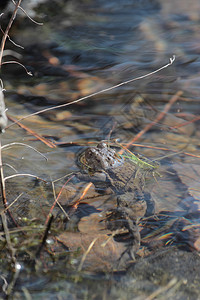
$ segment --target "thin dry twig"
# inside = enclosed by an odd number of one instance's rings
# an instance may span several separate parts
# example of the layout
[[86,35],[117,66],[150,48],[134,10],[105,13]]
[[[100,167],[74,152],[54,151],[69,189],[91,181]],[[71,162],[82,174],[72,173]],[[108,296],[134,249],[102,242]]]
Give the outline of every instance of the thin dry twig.
[[27,69],[24,65],[17,61],[7,61],[2,63],[1,62],[1,66],[7,64],[17,64],[21,66],[23,69],[24,67],[25,72],[26,70],[27,75],[32,76],[34,75],[29,71]]
[[3,53],[7,37],[8,37],[8,32],[9,32],[14,20],[15,20],[17,12],[18,9],[20,5],[22,0],[19,0],[17,4],[16,2],[15,8],[9,22],[7,26],[4,34],[2,38],[0,49],[0,67],[2,63],[2,61]]
[[23,174],[16,174],[8,176],[4,178],[5,181],[12,178],[22,176],[27,176],[35,178],[42,181],[46,183],[47,182],[43,179],[35,175],[25,173]]
[[[58,200],[60,199],[58,199],[55,203],[59,206],[60,210],[62,211],[65,216],[67,220],[70,220],[70,217],[69,216],[63,207],[59,202]],[[56,196],[55,186],[53,181],[52,183],[53,191],[54,199],[58,198]],[[51,209],[53,210],[53,209],[55,206]]]
[[[21,121],[25,119],[48,111],[61,108],[74,104],[78,103],[82,101],[98,95],[112,90],[122,86],[138,80],[143,79],[161,71],[162,70],[172,65],[175,60],[175,54],[171,59],[170,57],[170,62],[156,70],[141,76],[120,83],[114,86],[104,89],[88,95],[80,98],[68,103],[62,104],[57,106],[49,107],[45,109],[39,111],[28,115],[17,120],[17,122]],[[6,127],[9,128],[15,124],[16,123],[14,123],[10,125]]]
[[[1,41],[0,50],[0,66],[1,68],[3,53],[7,37],[10,29],[16,16],[18,8],[22,0],[19,0],[17,4],[16,2],[15,8],[8,24],[5,31]],[[2,199],[3,203],[5,208],[7,208],[6,192],[5,187],[5,181],[3,171],[2,157],[1,148],[1,138],[0,141],[0,180]],[[13,218],[8,209],[8,213],[12,220],[13,220]],[[3,92],[3,84],[1,79],[2,90]]]
[[[24,47],[16,43],[11,39],[9,35],[7,37],[8,39],[13,45],[22,49],[24,49]],[[2,28],[1,27],[0,25],[0,29],[4,36],[4,34],[5,34]],[[5,53],[3,53],[3,56],[5,56]],[[19,53],[18,55],[20,55]]]

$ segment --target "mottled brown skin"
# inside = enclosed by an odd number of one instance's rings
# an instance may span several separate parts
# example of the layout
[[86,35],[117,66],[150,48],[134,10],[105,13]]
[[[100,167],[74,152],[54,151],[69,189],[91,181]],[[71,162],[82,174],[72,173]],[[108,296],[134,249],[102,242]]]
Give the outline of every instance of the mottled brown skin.
[[87,176],[90,181],[95,181],[106,182],[111,186],[118,196],[117,201],[118,207],[110,213],[108,220],[109,221],[116,219],[119,220],[111,223],[115,225],[110,225],[107,227],[114,229],[118,229],[123,227],[127,228],[131,238],[129,239],[128,246],[129,253],[133,259],[134,255],[134,252],[138,250],[140,243],[140,236],[137,224],[140,218],[144,216],[146,212],[147,206],[145,199],[144,187],[145,185],[145,170],[141,171],[141,168],[130,160],[122,158],[116,153],[114,149],[109,148],[105,143],[101,143],[94,147],[88,148],[82,155],[82,163],[84,164],[83,168],[88,172]]

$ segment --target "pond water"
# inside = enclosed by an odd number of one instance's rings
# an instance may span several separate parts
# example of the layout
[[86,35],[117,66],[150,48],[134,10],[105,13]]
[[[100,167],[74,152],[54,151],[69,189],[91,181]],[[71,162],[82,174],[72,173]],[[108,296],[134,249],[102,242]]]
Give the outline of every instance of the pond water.
[[[197,299],[199,276],[196,280],[197,286],[193,287],[188,278],[186,291],[184,288],[184,270],[177,273],[178,282],[170,282],[174,278],[167,277],[160,282],[144,276],[142,263],[157,251],[164,251],[168,247],[180,247],[184,251],[199,251],[200,187],[199,183],[200,165],[199,145],[200,109],[199,101],[200,87],[199,59],[200,49],[200,4],[198,0],[175,0],[171,1],[151,0],[130,1],[78,0],[47,3],[43,1],[30,12],[34,19],[45,24],[40,26],[19,15],[10,34],[16,44],[23,45],[24,49],[16,48],[8,41],[4,61],[16,59],[34,74],[31,78],[20,65],[13,64],[3,65],[1,75],[6,89],[5,99],[10,119],[6,132],[2,136],[2,145],[11,145],[2,151],[5,178],[17,174],[29,174],[29,176],[18,176],[5,180],[8,204],[17,199],[10,209],[19,227],[11,230],[11,239],[16,249],[17,260],[22,266],[16,282],[10,269],[3,239],[1,260],[6,270],[1,269],[2,283],[14,283],[13,294],[14,299],[134,299],[154,299],[158,294],[161,299],[183,299],[189,295],[190,299]],[[98,191],[92,185],[86,195],[81,196],[88,182],[81,182],[71,175],[79,171],[78,158],[80,151],[105,139],[112,146],[116,146],[115,139],[122,145],[129,145],[129,150],[160,162],[158,173],[152,175],[148,188],[155,205],[155,213],[140,221],[141,246],[130,273],[126,273],[124,268],[112,267],[122,249],[112,242],[105,251],[99,249],[107,233],[100,225],[99,213],[116,207],[116,198],[112,191],[101,187]],[[52,210],[55,217],[45,246],[39,250],[46,227],[47,217],[60,191],[59,204]],[[174,54],[176,58],[173,64],[152,75],[112,89],[115,85],[150,73],[168,64]],[[71,213],[67,206],[79,202],[80,196],[82,200],[72,224],[68,225],[66,212]],[[20,124],[14,124],[12,120],[19,120]],[[34,180],[32,175],[37,176],[40,180]],[[84,98],[76,103],[72,101]]]

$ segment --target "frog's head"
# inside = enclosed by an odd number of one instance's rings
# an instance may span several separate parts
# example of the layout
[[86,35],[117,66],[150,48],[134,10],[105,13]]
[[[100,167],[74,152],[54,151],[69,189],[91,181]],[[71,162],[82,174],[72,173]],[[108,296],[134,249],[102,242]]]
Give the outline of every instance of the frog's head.
[[95,147],[91,147],[87,148],[83,155],[83,160],[82,158],[84,164],[88,169],[89,170],[93,172],[96,172],[109,169],[120,165],[123,161],[123,159],[116,153],[114,149],[112,149],[106,145],[106,143],[101,142]]

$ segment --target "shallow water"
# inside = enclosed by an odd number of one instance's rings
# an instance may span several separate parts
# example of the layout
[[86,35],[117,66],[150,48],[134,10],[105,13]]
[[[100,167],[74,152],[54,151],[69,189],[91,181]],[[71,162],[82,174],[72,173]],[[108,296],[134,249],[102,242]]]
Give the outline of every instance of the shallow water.
[[[18,173],[26,173],[37,176],[48,182],[55,182],[58,191],[66,180],[55,181],[78,170],[77,155],[90,142],[94,144],[101,140],[119,139],[120,143],[129,143],[147,125],[154,121],[161,111],[165,111],[167,103],[172,103],[166,115],[141,136],[133,141],[131,150],[161,162],[160,176],[151,183],[150,191],[156,205],[156,213],[160,212],[174,215],[167,223],[160,215],[160,224],[167,224],[181,218],[185,220],[182,225],[173,230],[181,234],[186,231],[183,226],[199,225],[199,210],[200,190],[198,177],[200,172],[199,153],[199,68],[200,36],[199,32],[200,6],[199,1],[195,0],[189,2],[184,0],[168,1],[98,1],[62,2],[53,9],[44,4],[38,7],[35,19],[44,22],[44,26],[38,26],[20,17],[13,28],[12,36],[17,43],[25,46],[24,50],[13,48],[22,54],[20,60],[35,76],[29,78],[21,67],[14,65],[6,65],[2,70],[2,76],[6,90],[6,105],[10,116],[18,119],[46,108],[70,102],[90,94],[151,72],[167,64],[171,56],[176,55],[174,64],[153,75],[87,99],[60,109],[55,109],[24,119],[22,123],[40,135],[55,143],[57,147],[51,148],[34,137],[32,133],[10,123],[6,133],[2,136],[3,144],[14,143],[23,143],[35,148],[31,149],[17,144],[3,151],[4,172],[6,177],[12,175],[15,168]],[[107,287],[103,289],[104,299],[115,299],[116,294],[120,293],[119,299],[125,298],[129,299],[124,286],[116,286],[112,277],[101,277],[86,269],[80,276],[84,278],[80,290],[76,291],[76,260],[73,256],[64,260],[63,266],[68,270],[62,278],[63,271],[60,248],[58,259],[53,265],[45,255],[43,260],[45,271],[37,281],[25,264],[15,291],[16,299],[30,293],[33,299],[38,297],[49,298],[53,290],[52,298],[71,299],[90,298],[93,293],[95,299],[102,299],[102,287],[97,289],[99,281],[104,281]],[[35,221],[37,226],[43,224],[54,200],[51,184],[47,184],[44,188],[36,186],[31,177],[15,177],[7,184],[9,204],[22,192],[21,200],[17,204],[21,214]],[[94,195],[94,200],[86,200],[89,204],[84,210],[87,225],[87,213],[91,206],[98,210],[108,208],[113,205],[114,201],[99,200],[98,195]],[[144,244],[158,243],[153,233],[144,228],[142,235]],[[143,297],[152,293],[154,287],[147,289],[136,289],[133,294]],[[199,250],[198,244],[191,238],[183,242],[184,238],[180,241],[186,249],[188,245]],[[69,203],[70,197],[65,196],[61,203]],[[152,229],[158,230],[154,220],[152,220]],[[22,227],[26,225],[25,220],[19,221]],[[192,221],[188,221],[188,214],[193,215]],[[174,243],[169,237],[165,244]],[[36,234],[36,241],[42,237]],[[20,208],[25,203],[27,208]],[[163,234],[168,234],[165,227]],[[41,152],[46,158],[33,149]],[[121,280],[127,279],[122,276]]]

